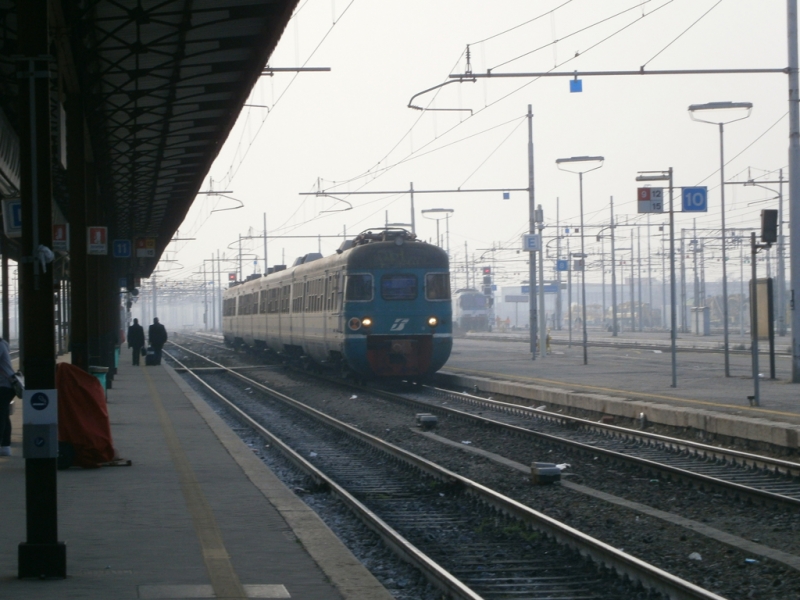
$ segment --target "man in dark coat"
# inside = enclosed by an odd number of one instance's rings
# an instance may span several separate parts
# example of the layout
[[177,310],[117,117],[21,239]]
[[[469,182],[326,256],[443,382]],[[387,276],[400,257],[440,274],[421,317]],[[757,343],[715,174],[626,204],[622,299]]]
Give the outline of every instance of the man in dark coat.
[[148,342],[155,352],[156,362],[159,365],[161,361],[162,349],[168,338],[166,330],[163,324],[160,323],[158,318],[154,318],[153,323],[149,328],[148,335]]
[[127,343],[129,348],[132,348],[132,364],[135,366],[139,366],[140,362],[141,350],[145,343],[144,331],[142,326],[139,324],[138,319],[134,319],[133,324],[129,326],[127,336]]

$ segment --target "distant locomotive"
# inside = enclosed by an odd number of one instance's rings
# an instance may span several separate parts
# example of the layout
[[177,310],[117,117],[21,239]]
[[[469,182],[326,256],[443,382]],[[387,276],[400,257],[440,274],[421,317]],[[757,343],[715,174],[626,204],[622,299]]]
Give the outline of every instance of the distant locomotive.
[[453,314],[454,330],[462,335],[468,331],[476,331],[483,332],[490,331],[491,324],[490,317],[490,298],[477,290],[470,288],[456,290],[454,295],[453,304]]
[[439,370],[448,359],[452,348],[452,309],[447,255],[441,248],[416,240],[416,236],[402,229],[384,229],[362,233],[354,239],[345,241],[335,254],[324,258],[319,254],[308,254],[296,260],[291,268],[276,267],[268,275],[234,285],[225,291],[223,303],[223,331],[226,343],[270,350],[292,357],[338,368],[345,374],[351,372],[366,378],[421,378]]

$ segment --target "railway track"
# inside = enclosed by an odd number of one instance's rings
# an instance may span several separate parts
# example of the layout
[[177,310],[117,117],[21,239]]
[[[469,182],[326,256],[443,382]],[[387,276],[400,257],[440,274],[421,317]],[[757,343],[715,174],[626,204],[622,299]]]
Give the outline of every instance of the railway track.
[[[386,544],[414,564],[442,590],[454,598],[651,598],[658,594],[665,598],[708,599],[721,597],[652,566],[462,476],[327,415],[218,363],[212,363],[213,370],[193,370],[173,358],[179,366],[197,379],[240,420],[283,451],[297,467],[308,473],[320,485],[328,488],[381,535]],[[230,376],[239,379],[239,389],[248,388],[248,393],[231,393],[239,399],[230,401],[212,388],[230,386]],[[269,422],[272,433],[247,413],[268,410],[270,414],[257,420]],[[254,390],[262,397],[256,402],[251,395]],[[298,427],[301,412],[306,423]],[[287,406],[293,415],[286,417]]]
[[[400,394],[368,388],[390,400],[412,403],[419,409],[448,415],[503,429],[518,435],[553,444],[560,444],[576,451],[597,455],[643,469],[653,475],[673,478],[747,499],[773,503],[800,510],[800,463],[738,451],[602,423],[481,397],[476,395],[422,385],[423,394]],[[446,405],[454,402],[461,404],[463,410]],[[487,410],[494,418],[486,415]]]
[[[800,463],[718,447],[691,441],[563,415],[516,404],[498,401],[473,394],[429,386],[420,386],[421,393],[396,393],[383,388],[355,386],[338,381],[331,382],[380,395],[389,401],[410,404],[416,409],[464,419],[551,444],[558,444],[579,452],[588,453],[643,469],[652,475],[676,479],[707,489],[724,492],[740,498],[762,502],[769,502],[796,510],[800,508]],[[463,409],[454,408],[453,403],[459,404]]]

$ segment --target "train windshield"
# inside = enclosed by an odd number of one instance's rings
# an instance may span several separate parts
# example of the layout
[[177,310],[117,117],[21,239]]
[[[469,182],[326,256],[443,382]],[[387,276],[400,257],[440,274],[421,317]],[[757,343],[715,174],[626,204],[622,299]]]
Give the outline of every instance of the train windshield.
[[425,294],[427,300],[450,300],[450,292],[449,273],[427,273],[426,278]]
[[347,276],[346,291],[345,297],[347,301],[368,301],[372,300],[373,292],[373,279],[371,274],[353,274]]
[[381,279],[381,297],[385,300],[389,301],[400,300],[412,300],[416,299],[418,291],[417,292],[418,285],[416,276],[412,274],[399,274],[395,275],[384,275]]
[[464,310],[481,310],[486,308],[486,296],[478,294],[472,294],[468,295],[460,296],[459,302],[460,308]]

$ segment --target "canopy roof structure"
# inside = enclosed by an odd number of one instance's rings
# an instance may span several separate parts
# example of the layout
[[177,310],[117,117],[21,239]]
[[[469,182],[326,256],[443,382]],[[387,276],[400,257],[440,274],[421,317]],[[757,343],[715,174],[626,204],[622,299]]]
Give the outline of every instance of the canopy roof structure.
[[[190,208],[211,165],[220,150],[250,92],[262,72],[299,0],[53,0],[49,1],[51,98],[54,200],[64,215],[68,214],[64,114],[73,98],[80,98],[86,118],[87,151],[93,164],[110,236],[116,239],[155,238],[155,256],[141,261],[136,270],[139,275],[148,276]],[[17,1],[0,0],[0,143],[0,196],[14,196],[19,187],[19,103],[25,100],[18,71],[25,66],[18,54]]]

